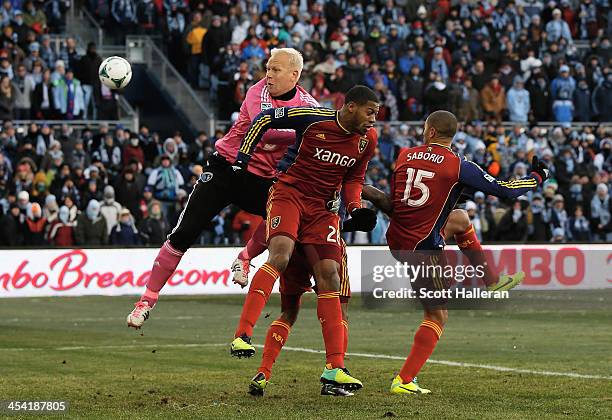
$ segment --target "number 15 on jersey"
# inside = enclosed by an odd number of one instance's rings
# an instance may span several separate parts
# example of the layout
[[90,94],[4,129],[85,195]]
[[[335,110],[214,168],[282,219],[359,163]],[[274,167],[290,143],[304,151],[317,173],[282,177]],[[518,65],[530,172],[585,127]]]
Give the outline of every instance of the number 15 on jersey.
[[[430,179],[434,178],[435,174],[434,172],[412,168],[407,168],[407,176],[406,185],[403,197],[401,201],[405,204],[412,207],[419,207],[426,203],[430,195],[430,191],[427,185],[422,181],[425,179]],[[410,195],[413,187],[421,191],[421,197],[417,199],[411,199]]]

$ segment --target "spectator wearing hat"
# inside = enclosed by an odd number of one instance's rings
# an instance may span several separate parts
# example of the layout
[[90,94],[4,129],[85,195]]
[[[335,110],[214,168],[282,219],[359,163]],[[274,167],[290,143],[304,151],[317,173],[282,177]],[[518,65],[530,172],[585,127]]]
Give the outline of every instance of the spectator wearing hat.
[[37,42],[31,42],[28,47],[28,56],[24,59],[22,64],[24,64],[26,68],[27,72],[32,72],[35,62],[42,62],[40,55],[40,44]]
[[500,84],[498,75],[494,74],[489,82],[481,91],[481,102],[486,117],[488,121],[501,122],[503,113],[506,108],[506,95],[502,85]]
[[548,228],[550,216],[550,210],[545,204],[543,196],[539,193],[535,193],[532,197],[532,199],[529,210],[530,210],[530,222],[528,240],[535,242],[545,242],[549,240],[550,236],[550,232]]
[[573,44],[573,40],[569,26],[567,22],[562,19],[562,13],[560,9],[557,8],[552,11],[552,20],[546,24],[546,28],[547,40],[550,42],[557,42],[563,37],[569,44]]
[[46,239],[51,246],[58,247],[70,247],[74,245],[74,235],[75,223],[70,220],[70,211],[67,206],[62,206],[59,210],[58,217],[50,224]]
[[416,53],[416,49],[413,43],[410,43],[405,51],[406,52],[401,53],[398,60],[399,70],[405,75],[411,74],[411,69],[415,64],[421,71],[425,71],[425,67],[423,58]]
[[108,231],[105,218],[100,215],[100,204],[95,200],[91,200],[88,204],[85,212],[81,213],[78,217],[76,226],[74,231],[75,237],[75,245],[83,246],[84,245],[89,246],[104,245],[108,243]]
[[39,203],[34,202],[30,207],[27,212],[24,225],[23,223],[24,233],[24,245],[29,246],[43,246],[47,244],[44,236],[47,222],[43,215],[42,209]]
[[568,219],[568,215],[565,209],[565,202],[564,198],[561,194],[557,194],[553,197],[552,204],[552,208],[550,214],[550,226],[551,232],[556,228],[561,228],[565,231],[567,227]]
[[553,228],[550,242],[553,243],[566,243],[566,238],[564,229],[560,227],[554,229]]
[[122,207],[122,205],[115,200],[115,191],[112,185],[108,185],[104,188],[103,197],[103,201],[100,207],[100,212],[106,221],[107,230],[107,234],[110,234],[111,230],[118,222],[120,214]]
[[16,8],[13,13],[13,19],[10,25],[15,36],[13,39],[23,50],[27,50],[27,41],[26,43],[27,33],[31,30],[28,26],[24,21],[24,15],[22,11]]
[[566,234],[567,239],[572,242],[585,242],[592,241],[592,234],[590,224],[588,219],[584,215],[583,211],[583,207],[579,205],[575,207],[573,216],[569,218],[568,223],[568,228]]
[[509,116],[509,120],[513,122],[526,123],[528,120],[529,113],[531,108],[530,105],[530,101],[529,92],[524,87],[524,80],[519,76],[515,76],[513,86],[508,90],[506,98],[507,107]]
[[168,222],[162,212],[162,208],[160,202],[153,200],[150,205],[150,209],[147,216],[138,223],[138,228],[142,241],[144,245],[161,245],[166,240],[166,236],[170,229]]
[[183,178],[179,171],[175,168],[169,156],[165,154],[161,156],[160,165],[152,170],[149,176],[147,184],[153,188],[155,198],[161,202],[164,209],[164,213],[170,217],[174,216],[174,204],[177,198],[177,194],[179,190],[184,184]]
[[51,44],[51,39],[49,35],[43,35],[41,39],[39,55],[41,62],[43,65],[43,69],[49,68],[53,67],[58,57],[54,49]]
[[441,78],[444,83],[448,82],[450,75],[447,62],[444,57],[444,49],[439,46],[434,48],[432,57],[428,67],[430,72],[436,72]]
[[118,222],[112,229],[110,236],[110,245],[132,246],[136,246],[142,243],[133,219],[128,208],[123,208],[120,213]]
[[576,83],[572,76],[570,76],[568,65],[562,65],[559,70],[559,76],[552,81],[551,86],[552,106],[553,114],[555,121],[562,122],[571,122],[573,118],[574,106],[572,101],[576,87]]
[[607,242],[612,241],[612,204],[607,184],[601,183],[596,186],[596,193],[591,201],[591,224],[593,228],[594,239],[598,241]]

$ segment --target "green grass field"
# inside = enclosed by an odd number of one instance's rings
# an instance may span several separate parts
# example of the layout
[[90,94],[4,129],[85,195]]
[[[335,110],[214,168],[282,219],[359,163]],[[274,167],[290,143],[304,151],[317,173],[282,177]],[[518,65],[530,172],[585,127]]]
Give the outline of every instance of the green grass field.
[[[305,296],[302,313],[286,345],[294,350],[281,352],[265,397],[256,399],[246,393],[247,385],[259,365],[261,350],[251,359],[232,359],[227,348],[241,309],[242,297],[163,297],[141,334],[125,327],[125,317],[133,305],[134,297],[97,297],[0,300],[0,400],[67,400],[70,404],[68,416],[86,418],[184,418],[281,419],[290,418],[343,419],[397,417],[482,419],[569,418],[612,418],[612,291],[529,293],[502,311],[452,311],[449,323],[432,359],[522,369],[526,371],[503,371],[480,367],[427,363],[419,376],[419,382],[435,393],[422,396],[396,396],[388,394],[389,383],[402,364],[421,316],[418,312],[365,310],[356,297],[351,304],[349,353],[363,353],[347,357],[347,366],[366,386],[352,398],[320,397],[318,379],[324,363],[324,355],[295,348],[322,350],[323,345],[312,294]],[[271,314],[268,319],[261,318],[255,331],[254,342],[262,345],[266,328],[279,312],[278,299],[274,297],[264,312]],[[601,377],[548,376],[527,371],[548,371]],[[373,354],[385,354],[398,359],[367,356]]]

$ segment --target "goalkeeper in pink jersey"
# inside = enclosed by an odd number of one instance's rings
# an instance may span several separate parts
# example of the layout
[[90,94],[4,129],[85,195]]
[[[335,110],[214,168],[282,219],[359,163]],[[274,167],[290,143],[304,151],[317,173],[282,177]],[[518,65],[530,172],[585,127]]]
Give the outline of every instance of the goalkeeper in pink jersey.
[[227,205],[234,204],[250,213],[266,217],[266,205],[269,189],[273,183],[278,162],[286,153],[288,146],[295,143],[295,130],[269,130],[261,144],[255,149],[247,171],[236,172],[232,170],[232,164],[245,134],[253,119],[261,112],[270,108],[301,106],[319,106],[316,100],[298,84],[303,66],[303,58],[297,50],[290,48],[274,49],[266,67],[266,77],[249,89],[240,110],[239,118],[226,135],[215,144],[216,151],[208,162],[188,199],[187,204],[180,216],[176,225],[161,248],[153,264],[152,271],[145,291],[127,318],[128,326],[139,329],[149,317],[150,312],[157,302],[159,293],[175,270],[184,254],[198,238],[206,225]]

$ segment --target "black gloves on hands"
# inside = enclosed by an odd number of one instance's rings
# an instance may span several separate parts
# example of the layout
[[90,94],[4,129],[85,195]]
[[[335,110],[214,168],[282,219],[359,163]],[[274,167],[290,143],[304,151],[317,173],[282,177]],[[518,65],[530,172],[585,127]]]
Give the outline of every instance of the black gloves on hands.
[[376,211],[366,208],[357,208],[351,212],[351,218],[343,223],[342,230],[343,232],[347,232],[360,231],[367,232],[372,231],[375,227],[377,223],[377,216]]
[[531,172],[537,174],[541,179],[541,184],[549,178],[549,172],[548,168],[543,162],[539,161],[538,157],[534,156],[532,159],[531,166]]

